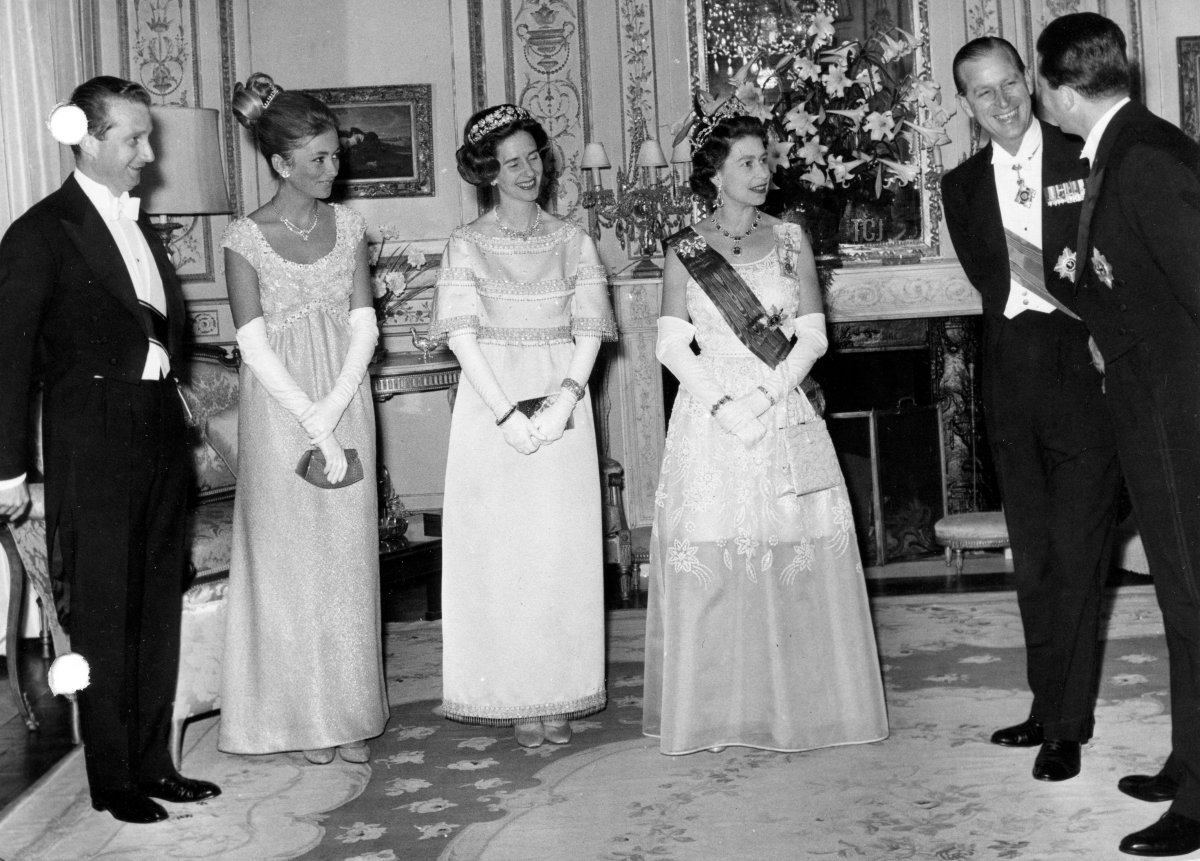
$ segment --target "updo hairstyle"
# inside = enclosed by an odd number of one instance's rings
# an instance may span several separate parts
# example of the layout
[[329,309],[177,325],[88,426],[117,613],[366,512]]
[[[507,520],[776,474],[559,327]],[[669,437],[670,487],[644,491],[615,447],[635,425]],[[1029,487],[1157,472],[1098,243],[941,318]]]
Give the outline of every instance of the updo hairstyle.
[[[513,106],[501,105],[487,108],[473,114],[465,125],[462,145],[456,150],[456,159],[459,173],[464,180],[480,189],[481,194],[490,194],[490,187],[500,172],[500,164],[495,152],[501,142],[513,135],[523,131],[531,136],[542,159],[543,166],[542,183],[538,200],[543,204],[553,196],[557,179],[557,160],[547,132],[537,120],[528,115],[519,117],[491,128],[476,140],[472,141],[472,130],[494,112],[503,111]],[[523,110],[518,109],[518,113],[525,114]]]
[[713,207],[718,195],[713,179],[724,164],[737,140],[747,137],[757,138],[767,147],[767,131],[761,120],[747,115],[735,115],[718,120],[703,142],[693,153],[692,164],[693,168],[690,180],[691,189],[709,208]]
[[269,75],[255,72],[244,85],[235,84],[231,105],[232,110],[239,123],[252,133],[256,146],[267,162],[272,172],[277,172],[271,158],[277,155],[290,164],[293,153],[315,136],[328,131],[338,132],[337,118],[323,102],[304,93],[287,91],[277,86]]
[[[120,100],[143,105],[148,108],[151,106],[151,95],[141,84],[111,76],[99,76],[82,83],[73,91],[70,102],[83,110],[88,122],[88,133],[98,140],[103,139],[112,124],[109,114],[109,106],[111,102]],[[80,146],[76,144],[70,148],[77,156],[80,152]]]

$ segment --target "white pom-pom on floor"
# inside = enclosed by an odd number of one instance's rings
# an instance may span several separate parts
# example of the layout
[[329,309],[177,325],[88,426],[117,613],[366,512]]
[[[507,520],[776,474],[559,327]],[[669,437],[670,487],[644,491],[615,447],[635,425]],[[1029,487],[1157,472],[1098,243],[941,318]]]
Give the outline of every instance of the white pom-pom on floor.
[[73,694],[88,686],[90,679],[90,669],[86,660],[79,653],[70,652],[59,656],[52,663],[48,673],[48,684],[52,693],[56,695],[66,695]]

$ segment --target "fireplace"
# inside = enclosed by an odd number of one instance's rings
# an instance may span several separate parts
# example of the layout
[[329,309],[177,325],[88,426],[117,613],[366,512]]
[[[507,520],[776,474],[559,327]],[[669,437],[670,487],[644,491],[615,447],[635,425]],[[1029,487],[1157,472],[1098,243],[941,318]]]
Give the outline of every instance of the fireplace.
[[[946,319],[902,319],[833,324],[830,350],[814,367],[813,376],[821,385],[825,398],[825,416],[846,480],[864,565],[875,566],[940,554],[933,532],[934,523],[951,509],[951,486],[974,488],[976,498],[991,483],[984,478],[987,466],[969,417],[976,414],[977,393],[971,370],[959,343],[950,357],[951,372],[947,374]],[[943,410],[967,428],[967,445],[946,449]],[[973,341],[973,331],[958,332],[952,323],[949,330],[955,341]],[[953,380],[952,392],[943,390],[943,380]],[[973,321],[967,321],[966,330],[973,330]],[[971,452],[965,463],[961,451]]]

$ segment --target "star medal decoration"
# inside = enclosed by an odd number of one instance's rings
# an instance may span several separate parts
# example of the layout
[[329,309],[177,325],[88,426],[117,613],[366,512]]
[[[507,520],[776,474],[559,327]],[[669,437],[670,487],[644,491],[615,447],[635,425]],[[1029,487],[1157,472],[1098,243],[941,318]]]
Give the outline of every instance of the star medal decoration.
[[1074,284],[1076,276],[1076,253],[1068,247],[1065,246],[1054,267],[1054,271],[1062,278],[1063,278]]
[[1016,172],[1017,186],[1017,193],[1014,201],[1027,208],[1031,206],[1036,196],[1034,189],[1029,187],[1025,182],[1021,174],[1021,169],[1020,165],[1014,164],[1012,169]]
[[1092,267],[1096,274],[1103,284],[1111,289],[1113,285],[1113,271],[1112,267],[1099,249],[1094,247],[1091,263]]

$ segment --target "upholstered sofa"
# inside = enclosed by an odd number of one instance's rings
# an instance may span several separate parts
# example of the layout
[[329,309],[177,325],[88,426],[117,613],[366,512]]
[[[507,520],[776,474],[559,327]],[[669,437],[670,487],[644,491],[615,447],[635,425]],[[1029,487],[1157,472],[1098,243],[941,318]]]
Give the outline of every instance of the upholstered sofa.
[[[195,347],[191,349],[182,390],[190,412],[195,483],[189,514],[190,565],[194,575],[191,586],[184,595],[180,668],[173,718],[171,745],[176,764],[180,761],[184,726],[188,719],[218,709],[225,620],[236,460],[238,360],[220,347]],[[38,725],[20,682],[16,657],[21,599],[25,582],[30,584],[43,612],[43,656],[48,658],[51,643],[56,655],[69,651],[69,638],[58,622],[47,561],[42,485],[31,484],[32,508],[27,518],[15,524],[0,524],[0,551],[7,557],[10,574],[11,598],[8,625],[8,676],[17,705],[31,731]]]

